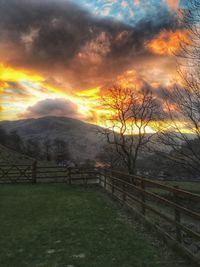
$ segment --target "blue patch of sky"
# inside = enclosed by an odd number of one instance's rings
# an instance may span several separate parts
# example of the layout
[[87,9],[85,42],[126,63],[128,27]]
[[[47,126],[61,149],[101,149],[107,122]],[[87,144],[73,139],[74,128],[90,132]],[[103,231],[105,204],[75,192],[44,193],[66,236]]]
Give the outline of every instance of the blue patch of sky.
[[[163,19],[162,15],[170,11],[168,5],[166,4],[166,0],[142,0],[138,1],[134,0],[77,0],[77,3],[91,12],[94,16],[105,17],[109,17],[121,21],[126,24],[133,25],[137,24],[140,21],[148,20],[155,21],[156,25],[158,21]],[[139,4],[136,3],[139,2]]]

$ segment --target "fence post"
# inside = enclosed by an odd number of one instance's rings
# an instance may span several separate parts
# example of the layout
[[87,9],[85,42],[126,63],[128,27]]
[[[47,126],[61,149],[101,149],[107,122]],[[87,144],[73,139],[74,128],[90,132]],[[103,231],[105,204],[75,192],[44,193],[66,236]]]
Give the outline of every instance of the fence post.
[[114,194],[114,188],[115,190],[114,185],[114,180],[112,176],[111,175],[112,185],[112,194]]
[[[180,244],[182,241],[182,235],[180,227],[176,225],[176,239]],[[181,215],[179,210],[175,208],[174,213],[175,211],[175,221],[179,223],[181,223]],[[174,196],[174,202],[175,204],[179,204],[179,200],[176,192],[175,190],[173,194]],[[174,186],[175,189],[179,189],[179,186]]]
[[141,179],[141,189],[143,190],[141,195],[142,205],[142,213],[145,217],[146,213],[146,212],[145,201],[146,203],[145,198],[145,191],[144,193],[145,189],[145,183],[142,177]]
[[98,170],[96,173],[96,178],[98,179],[100,187],[101,186],[103,185],[101,183],[102,179],[102,171],[103,170],[99,169]]
[[106,190],[106,170],[104,170],[104,187]]
[[123,184],[123,201],[126,202],[126,185],[124,181]]
[[68,178],[69,184],[70,186],[71,184],[71,168],[69,168],[69,172],[68,176],[69,174],[69,180]]
[[84,181],[84,186],[86,189],[88,184],[88,180],[89,178],[88,179],[89,176],[89,175],[87,171],[88,170],[84,171],[86,170],[82,171],[85,173],[83,173]]
[[32,183],[35,184],[36,184],[37,180],[37,161],[34,161],[32,165]]

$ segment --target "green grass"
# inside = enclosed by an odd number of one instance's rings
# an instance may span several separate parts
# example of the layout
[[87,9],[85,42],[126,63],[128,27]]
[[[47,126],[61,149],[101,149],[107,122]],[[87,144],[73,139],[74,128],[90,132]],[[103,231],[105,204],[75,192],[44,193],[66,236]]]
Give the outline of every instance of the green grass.
[[[173,186],[177,186],[181,189],[192,192],[193,193],[200,194],[200,182],[192,181],[194,182],[184,181],[161,181],[155,180],[153,181],[158,182],[165,185],[173,187]],[[149,190],[158,193],[163,194],[167,194],[170,193],[166,190],[165,190],[158,188],[153,187],[149,187]]]
[[110,198],[98,189],[92,188],[86,190],[79,187],[69,187],[63,184],[58,185],[5,185],[0,187],[0,267],[34,267],[38,266],[47,267],[110,267],[164,267],[185,266],[175,264],[175,258],[158,243],[153,241],[141,230],[139,225],[131,223],[129,221],[116,203],[110,200]]
[[164,182],[164,184],[172,186],[178,186],[182,189],[196,193],[199,193],[200,195],[200,182],[191,182],[185,181],[187,182],[183,181],[168,181]]

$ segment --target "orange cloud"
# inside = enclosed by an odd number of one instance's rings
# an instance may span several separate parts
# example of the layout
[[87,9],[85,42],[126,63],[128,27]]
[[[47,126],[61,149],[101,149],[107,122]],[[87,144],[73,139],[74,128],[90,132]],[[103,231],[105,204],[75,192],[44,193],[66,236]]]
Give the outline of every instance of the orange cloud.
[[140,0],[134,0],[134,4],[137,6],[141,5],[140,4]]
[[43,100],[49,98],[53,98],[66,97],[66,94],[58,87],[50,85],[46,79],[41,75],[36,72],[24,69],[12,67],[7,64],[0,62],[0,92],[1,96],[0,103],[0,110],[3,114],[1,119],[13,119],[18,118],[18,113],[25,112],[29,105],[30,106],[36,104],[39,100]]
[[179,8],[179,0],[166,0],[167,3],[170,8],[175,11]]
[[9,89],[10,84],[11,84],[13,89],[16,93],[20,91],[20,95],[24,94],[31,95],[37,97],[41,96],[51,94],[62,96],[66,96],[66,95],[63,89],[58,86],[51,85],[51,84],[43,75],[39,74],[36,72],[24,69],[15,68],[6,64],[0,62],[0,92],[5,93],[6,95],[6,90]]
[[155,38],[150,41],[146,43],[146,47],[151,51],[156,54],[163,55],[171,55],[179,51],[181,47],[181,43],[185,42],[189,43],[189,39],[188,32],[185,28],[184,30],[176,30],[175,32],[171,31],[164,30],[159,33]]
[[2,92],[6,87],[7,89],[8,84],[5,82],[0,80],[0,92]]
[[129,70],[127,71],[121,75],[118,76],[117,79],[116,83],[123,88],[132,88],[138,91],[143,87],[145,83],[141,76],[134,70]]
[[121,4],[122,7],[124,8],[128,7],[128,3],[126,1],[122,1]]

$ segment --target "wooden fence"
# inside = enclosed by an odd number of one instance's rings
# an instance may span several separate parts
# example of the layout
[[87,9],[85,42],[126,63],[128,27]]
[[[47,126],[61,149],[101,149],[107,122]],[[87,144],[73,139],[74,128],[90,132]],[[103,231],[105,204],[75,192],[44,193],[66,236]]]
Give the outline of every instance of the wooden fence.
[[170,240],[176,248],[177,248],[182,250],[200,266],[200,195],[194,194],[176,187],[167,186],[167,185],[147,179],[141,177],[128,175],[128,174],[112,170],[102,169],[100,173],[99,182],[106,190],[121,202],[136,212],[139,216],[152,225],[156,227],[159,232]]
[[34,174],[33,165],[22,165],[24,164],[17,165],[13,165],[1,164],[0,167],[0,183],[7,183],[26,182],[33,182],[34,180]]
[[35,162],[31,165],[0,165],[0,183],[26,183],[55,182],[64,182],[68,184],[82,184],[87,185],[92,183],[97,184],[104,188],[107,192],[111,194],[121,202],[131,209],[144,220],[150,222],[161,233],[177,247],[184,251],[187,255],[195,260],[198,265],[200,262],[200,195],[195,194],[176,187],[171,187],[155,181],[136,176],[132,176],[118,171],[108,169],[86,168],[67,168],[63,166],[40,166]]
[[61,183],[65,182],[69,184],[78,183],[84,184],[91,183],[97,183],[97,169],[91,168],[68,168],[64,166],[53,165],[39,166],[36,161],[32,164],[26,165],[7,165],[9,164],[0,165],[0,184],[11,183],[33,183],[33,184],[42,182],[46,182],[51,183],[49,182]]

